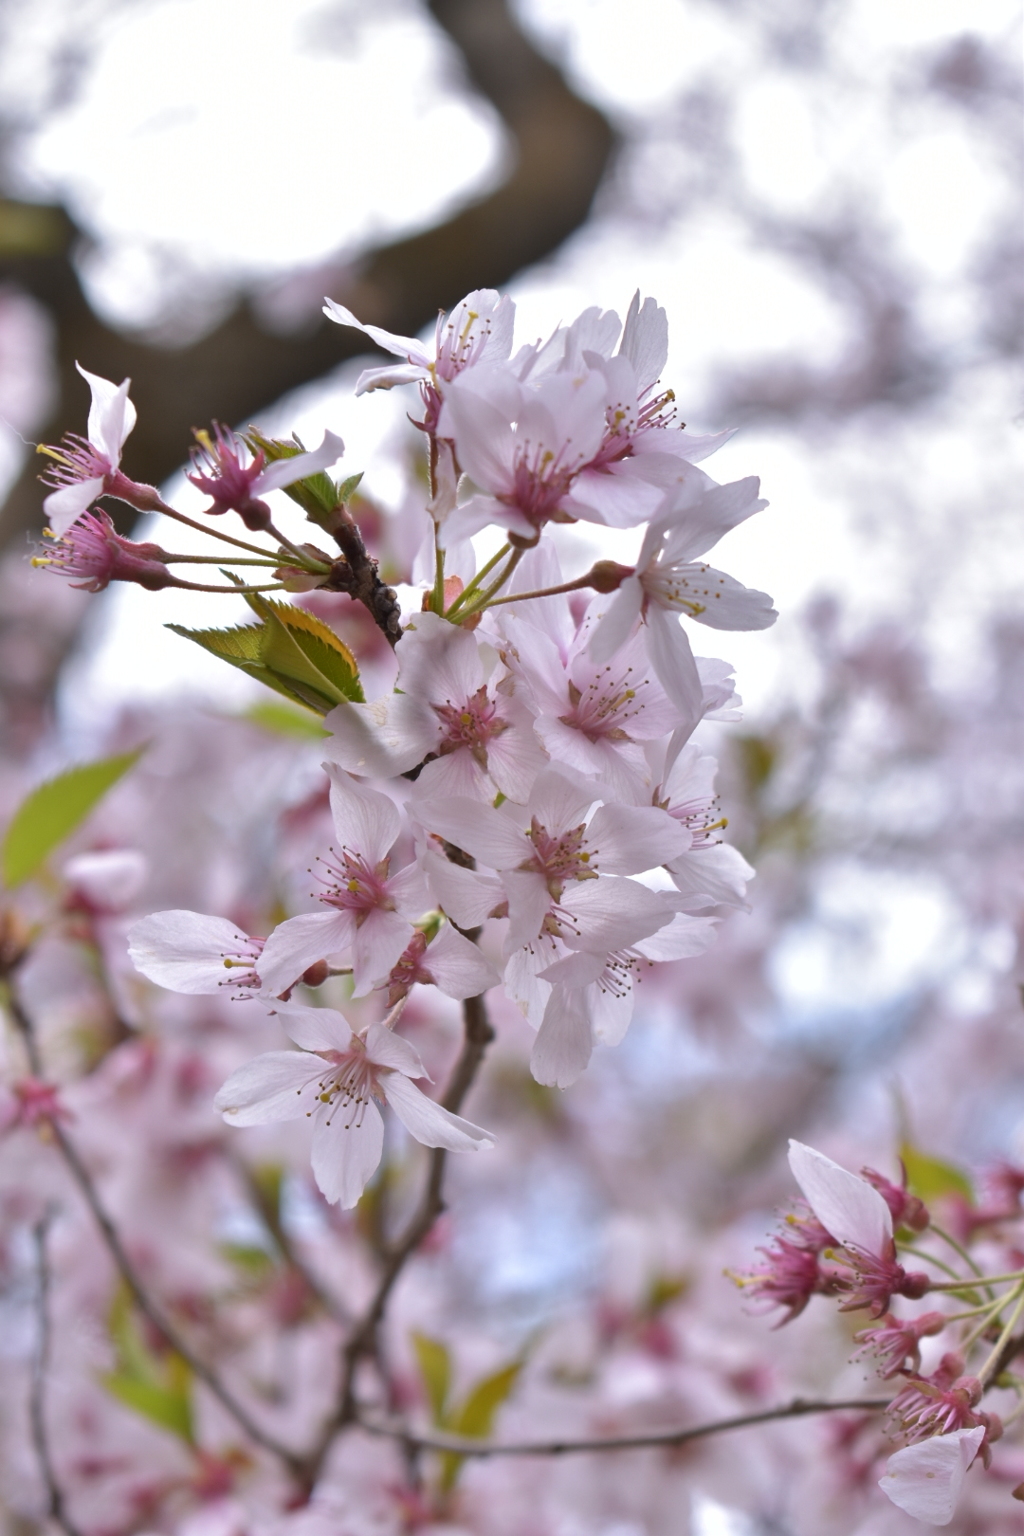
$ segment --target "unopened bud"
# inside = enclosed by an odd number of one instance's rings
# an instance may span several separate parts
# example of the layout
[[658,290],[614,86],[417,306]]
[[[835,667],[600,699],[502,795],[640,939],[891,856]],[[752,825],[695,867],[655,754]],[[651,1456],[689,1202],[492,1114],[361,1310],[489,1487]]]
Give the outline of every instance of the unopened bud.
[[329,974],[329,967],[326,960],[321,959],[306,969],[303,973],[301,979],[303,984],[310,987],[317,987],[323,984]]
[[634,573],[634,568],[622,565],[610,560],[600,560],[594,564],[587,576],[587,584],[600,593],[610,593],[617,590],[625,579]]

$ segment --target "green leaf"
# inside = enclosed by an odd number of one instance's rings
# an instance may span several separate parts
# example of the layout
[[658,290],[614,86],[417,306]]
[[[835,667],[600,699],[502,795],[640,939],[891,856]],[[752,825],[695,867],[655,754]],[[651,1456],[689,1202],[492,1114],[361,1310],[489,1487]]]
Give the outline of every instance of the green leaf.
[[442,1342],[414,1331],[412,1339],[422,1379],[435,1425],[445,1426],[445,1412],[451,1377],[451,1361],[448,1349]]
[[7,829],[0,858],[4,883],[11,889],[38,872],[48,855],[75,830],[109,789],[137,762],[144,748],[71,768],[34,789],[17,809]]
[[[491,1434],[495,1414],[512,1392],[523,1366],[523,1360],[519,1358],[478,1382],[466,1398],[460,1410],[447,1416],[445,1427],[453,1433],[471,1438],[485,1438]],[[444,1453],[441,1458],[440,1485],[442,1492],[448,1492],[454,1486],[465,1458],[455,1453]]]
[[191,1407],[187,1392],[167,1387],[157,1383],[122,1374],[108,1374],[101,1377],[102,1384],[116,1397],[127,1406],[176,1435],[190,1445],[194,1443]]
[[110,1311],[108,1324],[117,1359],[117,1369],[100,1377],[102,1384],[124,1404],[192,1445],[194,1441],[191,1395],[192,1378],[189,1366],[179,1355],[172,1353],[160,1357],[150,1350],[141,1333],[133,1313],[132,1300],[126,1288],[121,1287],[115,1295]]
[[246,600],[263,622],[226,630],[190,630],[171,624],[169,628],[224,659],[288,699],[322,716],[344,701],[362,702],[364,698],[353,653],[326,624],[301,608],[265,599],[256,594],[246,594]]
[[973,1204],[973,1188],[969,1178],[960,1168],[924,1153],[908,1142],[904,1142],[900,1149],[900,1156],[907,1174],[908,1185],[912,1193],[928,1204],[938,1198],[952,1194],[959,1194]]
[[242,714],[241,718],[274,734],[291,737],[321,740],[328,736],[315,716],[305,710],[301,712],[288,706],[268,702],[253,705]]

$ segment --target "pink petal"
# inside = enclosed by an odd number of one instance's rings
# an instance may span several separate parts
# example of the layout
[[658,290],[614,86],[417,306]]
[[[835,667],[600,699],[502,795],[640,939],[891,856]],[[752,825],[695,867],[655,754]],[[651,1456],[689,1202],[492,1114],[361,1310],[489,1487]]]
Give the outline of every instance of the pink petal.
[[886,1472],[879,1481],[879,1485],[891,1501],[914,1518],[935,1526],[948,1525],[953,1518],[967,1472],[977,1454],[986,1432],[983,1424],[971,1429],[963,1429],[916,1443],[897,1452],[888,1459]]
[[312,476],[332,466],[344,454],[344,441],[338,436],[326,430],[321,446],[317,449],[276,461],[268,466],[257,478],[252,487],[252,494],[257,497],[285,487],[303,478]]
[[589,1062],[593,1047],[592,1029],[583,989],[555,986],[551,993],[530,1059],[531,1073],[542,1084],[564,1088],[576,1081]]
[[299,1118],[317,1101],[305,1091],[319,1081],[325,1064],[320,1057],[296,1051],[266,1053],[238,1068],[227,1080],[215,1096],[214,1104],[229,1124],[246,1126]]
[[348,951],[356,933],[354,917],[348,912],[330,911],[301,914],[282,923],[270,934],[260,958],[259,974],[266,993],[276,996],[294,984],[306,969],[317,961]]
[[136,969],[150,980],[173,991],[189,994],[214,994],[231,984],[233,970],[225,965],[225,959],[238,956],[248,944],[248,937],[228,920],[184,910],[172,910],[151,914],[135,923],[128,931],[129,954]]
[[350,775],[333,763],[325,762],[323,766],[331,781],[330,800],[335,827],[340,846],[363,858],[372,868],[386,857],[401,832],[401,819],[399,811],[388,797],[357,783]]
[[328,1203],[340,1203],[343,1209],[349,1209],[357,1203],[367,1183],[379,1165],[383,1149],[383,1119],[375,1104],[368,1102],[343,1104],[336,1100],[333,1104],[320,1106],[316,1112],[312,1145],[312,1168],[316,1182]]

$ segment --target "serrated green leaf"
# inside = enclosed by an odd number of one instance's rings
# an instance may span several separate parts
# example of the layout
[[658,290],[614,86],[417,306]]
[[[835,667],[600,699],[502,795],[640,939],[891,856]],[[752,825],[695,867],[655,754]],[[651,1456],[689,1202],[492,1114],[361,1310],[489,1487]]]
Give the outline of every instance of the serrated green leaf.
[[421,1333],[413,1332],[412,1339],[421,1376],[435,1425],[441,1426],[445,1425],[445,1412],[451,1377],[451,1361],[449,1352],[444,1343]]
[[263,622],[226,630],[190,630],[178,625],[166,626],[232,664],[291,701],[322,716],[342,702],[364,702],[355,656],[326,624],[301,608],[268,600],[250,592],[245,598]]
[[11,889],[38,872],[49,854],[75,830],[112,786],[137,762],[145,747],[130,752],[73,767],[35,788],[22,803],[9,823],[4,839],[0,863],[5,884]]
[[357,489],[363,478],[363,472],[358,472],[340,482],[336,488],[339,500],[346,502],[350,499]]
[[908,1142],[904,1142],[899,1152],[907,1175],[908,1185],[912,1193],[926,1203],[950,1194],[959,1194],[969,1202],[973,1202],[973,1187],[970,1179],[963,1171],[954,1165],[924,1153]]
[[316,716],[306,710],[302,712],[283,705],[268,702],[253,705],[242,714],[241,718],[275,734],[286,736],[322,740],[331,733],[324,731]]
[[108,1391],[127,1406],[178,1436],[189,1444],[193,1444],[193,1429],[190,1399],[187,1392],[125,1374],[113,1373],[100,1377]]

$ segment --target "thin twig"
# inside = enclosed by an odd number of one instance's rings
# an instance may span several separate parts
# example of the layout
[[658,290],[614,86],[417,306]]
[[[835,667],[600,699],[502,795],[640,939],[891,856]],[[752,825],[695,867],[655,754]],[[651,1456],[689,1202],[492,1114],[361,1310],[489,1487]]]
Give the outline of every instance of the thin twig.
[[416,1449],[474,1457],[582,1454],[657,1447],[673,1447],[720,1433],[777,1420],[838,1411],[878,1411],[889,1407],[890,1399],[869,1399],[830,1401],[794,1399],[791,1403],[775,1408],[713,1421],[681,1429],[602,1438],[563,1439],[543,1442],[496,1442],[442,1434],[420,1434],[399,1423],[360,1415],[357,1422],[370,1434],[396,1439]]
[[[53,1141],[86,1202],[110,1256],[140,1310],[169,1346],[189,1367],[253,1441],[282,1460],[296,1476],[301,1476],[305,1459],[284,1445],[260,1427],[207,1363],[195,1354],[150,1296],[124,1246],[116,1227],[100,1199],[90,1173],[76,1147],[58,1121],[52,1118],[49,1123]],[[43,1078],[43,1064],[31,1020],[9,982],[8,993],[10,1012],[24,1040],[31,1070],[35,1076]]]
[[52,1459],[45,1415],[45,1393],[50,1361],[51,1335],[49,1308],[50,1274],[47,1253],[47,1238],[51,1217],[47,1214],[33,1226],[33,1234],[36,1256],[37,1343],[32,1364],[30,1392],[30,1417],[32,1438],[47,1494],[47,1516],[68,1536],[81,1536],[81,1532],[67,1513],[63,1492],[58,1481]]
[[[386,1251],[377,1287],[369,1305],[344,1345],[338,1408],[307,1468],[308,1477],[314,1477],[338,1430],[360,1419],[355,1394],[355,1379],[360,1361],[375,1351],[377,1334],[390,1294],[406,1264],[444,1209],[442,1189],[446,1160],[446,1149],[438,1148],[431,1152],[428,1176],[419,1205],[396,1243]],[[464,1035],[463,1046],[441,1103],[449,1112],[458,1112],[494,1035],[483,995],[463,1001]],[[480,936],[478,928],[467,933],[471,941]]]

